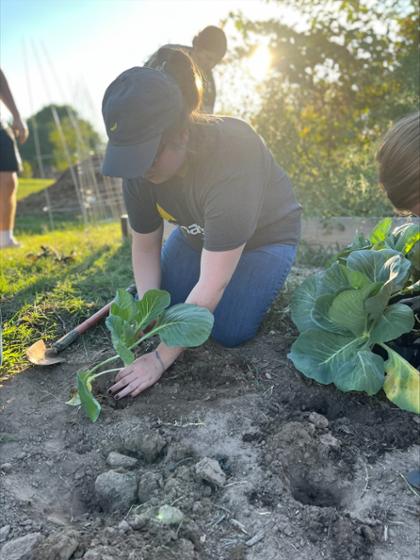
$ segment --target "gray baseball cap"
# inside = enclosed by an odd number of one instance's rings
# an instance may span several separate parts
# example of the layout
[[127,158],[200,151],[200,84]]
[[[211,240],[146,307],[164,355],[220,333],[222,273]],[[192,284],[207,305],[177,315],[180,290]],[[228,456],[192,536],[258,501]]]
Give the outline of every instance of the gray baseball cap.
[[102,112],[109,141],[106,150],[102,169],[103,175],[126,178],[143,177],[152,164],[158,150],[163,132],[176,124],[182,114],[184,107],[182,93],[175,80],[163,71],[145,67],[133,67],[119,75],[108,87],[105,92],[102,104]]

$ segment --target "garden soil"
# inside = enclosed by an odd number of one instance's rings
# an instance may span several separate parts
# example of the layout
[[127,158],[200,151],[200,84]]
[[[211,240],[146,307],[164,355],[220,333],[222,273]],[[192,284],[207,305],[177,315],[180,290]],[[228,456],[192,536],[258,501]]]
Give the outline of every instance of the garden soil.
[[[108,339],[96,338],[96,344],[80,342],[66,353],[67,363],[48,368],[32,367],[2,386],[0,400],[0,560],[66,560],[82,558],[86,560],[417,560],[419,551],[419,498],[403,477],[419,463],[418,418],[389,404],[381,394],[375,398],[339,392],[332,387],[321,386],[298,374],[286,357],[296,332],[284,313],[273,310],[258,338],[237,349],[224,349],[211,342],[200,348],[186,351],[159,383],[139,397],[117,402],[106,394],[110,380],[100,381],[95,390],[103,408],[97,423],[91,423],[80,410],[65,405],[78,370],[109,355]],[[172,523],[165,524],[157,512],[164,506],[171,506]]]

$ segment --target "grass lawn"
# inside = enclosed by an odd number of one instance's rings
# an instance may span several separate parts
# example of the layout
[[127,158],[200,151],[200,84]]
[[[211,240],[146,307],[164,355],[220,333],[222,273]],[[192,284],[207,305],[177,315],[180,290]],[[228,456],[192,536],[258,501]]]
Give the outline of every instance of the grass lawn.
[[3,331],[3,362],[0,368],[0,379],[19,372],[27,367],[24,351],[31,344],[40,338],[50,342],[58,338],[113,298],[116,288],[127,287],[132,281],[130,250],[128,243],[122,243],[119,223],[112,223],[84,229],[76,224],[68,225],[68,229],[40,234],[19,234],[22,248],[0,251],[0,297]]
[[17,201],[21,200],[32,194],[43,190],[48,187],[55,182],[55,179],[29,179],[19,178],[19,183],[17,193]]

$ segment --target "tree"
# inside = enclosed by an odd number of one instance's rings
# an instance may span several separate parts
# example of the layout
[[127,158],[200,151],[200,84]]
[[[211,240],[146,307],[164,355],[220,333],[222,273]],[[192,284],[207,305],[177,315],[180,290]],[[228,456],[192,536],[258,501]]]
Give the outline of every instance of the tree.
[[[89,156],[92,151],[96,151],[100,143],[100,137],[89,122],[80,118],[76,110],[68,105],[48,105],[27,120],[30,133],[28,140],[20,149],[22,158],[30,163],[34,176],[42,176],[36,152],[36,143],[35,126],[38,135],[40,152],[44,168],[47,175],[66,169],[69,164],[66,151],[72,164],[76,163],[79,159],[84,159]],[[65,143],[65,148],[60,133],[56,122],[60,123]]]
[[262,88],[262,107],[253,117],[253,123],[268,143],[276,158],[291,175],[307,212],[327,215],[334,214],[379,214],[391,211],[378,187],[374,163],[375,146],[392,121],[417,108],[419,71],[418,62],[418,11],[414,2],[381,0],[333,0],[321,2],[317,0],[278,0],[279,5],[293,5],[301,15],[299,29],[275,19],[262,22],[244,20],[240,14],[231,16],[244,41],[236,53],[238,58],[245,56],[260,42],[262,36],[268,38],[272,57],[272,73]]

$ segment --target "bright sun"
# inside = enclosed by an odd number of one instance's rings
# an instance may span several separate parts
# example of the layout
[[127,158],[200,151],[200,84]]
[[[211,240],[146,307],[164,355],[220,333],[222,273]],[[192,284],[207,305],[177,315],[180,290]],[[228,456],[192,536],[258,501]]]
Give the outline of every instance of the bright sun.
[[271,56],[270,51],[268,47],[264,45],[259,45],[246,61],[246,65],[251,75],[257,80],[263,80],[266,76],[270,67],[271,61]]

